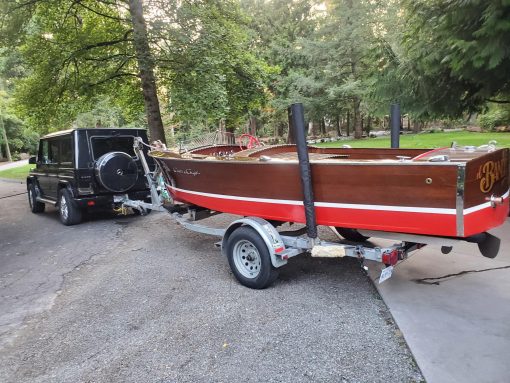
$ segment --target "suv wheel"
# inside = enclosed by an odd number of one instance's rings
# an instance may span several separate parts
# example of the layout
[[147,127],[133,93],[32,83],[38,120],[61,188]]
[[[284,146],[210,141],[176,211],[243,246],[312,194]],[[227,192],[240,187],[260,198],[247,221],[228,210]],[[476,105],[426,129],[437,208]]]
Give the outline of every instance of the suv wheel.
[[37,196],[40,194],[39,189],[36,184],[32,182],[29,186],[28,189],[28,200],[30,208],[30,210],[34,213],[39,213],[44,212],[45,208],[45,204],[41,202],[37,201]]
[[72,197],[70,192],[66,189],[61,189],[58,205],[59,209],[59,213],[61,221],[65,226],[74,225],[80,223],[82,219],[82,211],[78,207]]

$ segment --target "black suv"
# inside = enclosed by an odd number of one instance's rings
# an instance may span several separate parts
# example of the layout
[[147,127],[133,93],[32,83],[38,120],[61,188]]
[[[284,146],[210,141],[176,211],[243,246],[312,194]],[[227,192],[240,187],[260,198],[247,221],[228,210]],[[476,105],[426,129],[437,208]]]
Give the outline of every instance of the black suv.
[[[72,225],[81,222],[83,211],[92,208],[115,208],[125,195],[134,200],[150,201],[150,194],[140,161],[135,154],[133,146],[135,137],[141,137],[147,144],[147,132],[142,129],[113,129],[96,128],[92,129],[75,129],[49,134],[41,138],[37,157],[30,158],[29,163],[36,165],[27,178],[28,199],[32,213],[43,213],[46,203],[58,207],[61,220],[65,225]],[[146,156],[152,169],[154,163]],[[143,147],[146,154],[147,147]]]

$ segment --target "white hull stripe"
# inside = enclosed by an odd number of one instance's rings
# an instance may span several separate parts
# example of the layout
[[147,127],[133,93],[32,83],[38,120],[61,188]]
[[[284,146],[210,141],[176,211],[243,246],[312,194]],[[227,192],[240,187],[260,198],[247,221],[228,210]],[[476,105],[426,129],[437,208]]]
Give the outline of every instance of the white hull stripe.
[[[403,212],[422,213],[452,215],[456,215],[456,209],[440,208],[414,207],[379,205],[357,204],[334,203],[327,202],[314,202],[315,206],[319,207],[323,207],[347,209],[370,210]],[[200,192],[181,189],[173,186],[167,186],[171,189],[181,192],[205,197],[223,199],[251,202],[266,203],[286,205],[303,205],[302,201],[289,200],[271,199],[248,197],[225,195]],[[466,215],[481,210],[491,206],[490,201],[482,204],[468,208],[463,211],[464,215]],[[508,198],[510,193],[510,189],[503,196],[504,199]]]
[[[486,208],[491,206],[491,202],[490,201],[479,205],[464,209],[464,214],[469,214]],[[505,200],[509,197],[510,193],[510,189],[501,197]]]

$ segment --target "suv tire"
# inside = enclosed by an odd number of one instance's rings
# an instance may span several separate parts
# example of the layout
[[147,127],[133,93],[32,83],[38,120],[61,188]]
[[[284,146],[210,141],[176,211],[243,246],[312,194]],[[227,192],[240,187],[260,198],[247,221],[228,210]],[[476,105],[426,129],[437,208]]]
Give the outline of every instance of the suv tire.
[[76,204],[72,197],[68,189],[62,188],[59,194],[59,198],[58,207],[60,219],[63,224],[67,226],[74,225],[80,223],[82,219],[82,212]]
[[28,190],[28,198],[30,209],[33,213],[40,213],[44,212],[45,208],[45,204],[42,202],[37,201],[37,197],[40,193],[38,188],[36,184],[32,181],[29,185]]

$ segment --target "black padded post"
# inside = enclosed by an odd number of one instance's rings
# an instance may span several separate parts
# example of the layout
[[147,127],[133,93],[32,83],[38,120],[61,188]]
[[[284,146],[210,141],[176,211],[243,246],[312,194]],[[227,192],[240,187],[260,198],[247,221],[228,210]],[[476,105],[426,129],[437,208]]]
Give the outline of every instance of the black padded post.
[[317,238],[317,228],[314,203],[311,168],[309,160],[308,149],[306,141],[306,131],[304,117],[304,109],[301,103],[291,104],[289,111],[289,115],[290,119],[289,123],[293,126],[298,155],[303,194],[303,199],[307,230],[308,237],[313,238]]
[[390,110],[391,136],[391,148],[399,148],[400,128],[401,117],[400,104],[391,104]]

